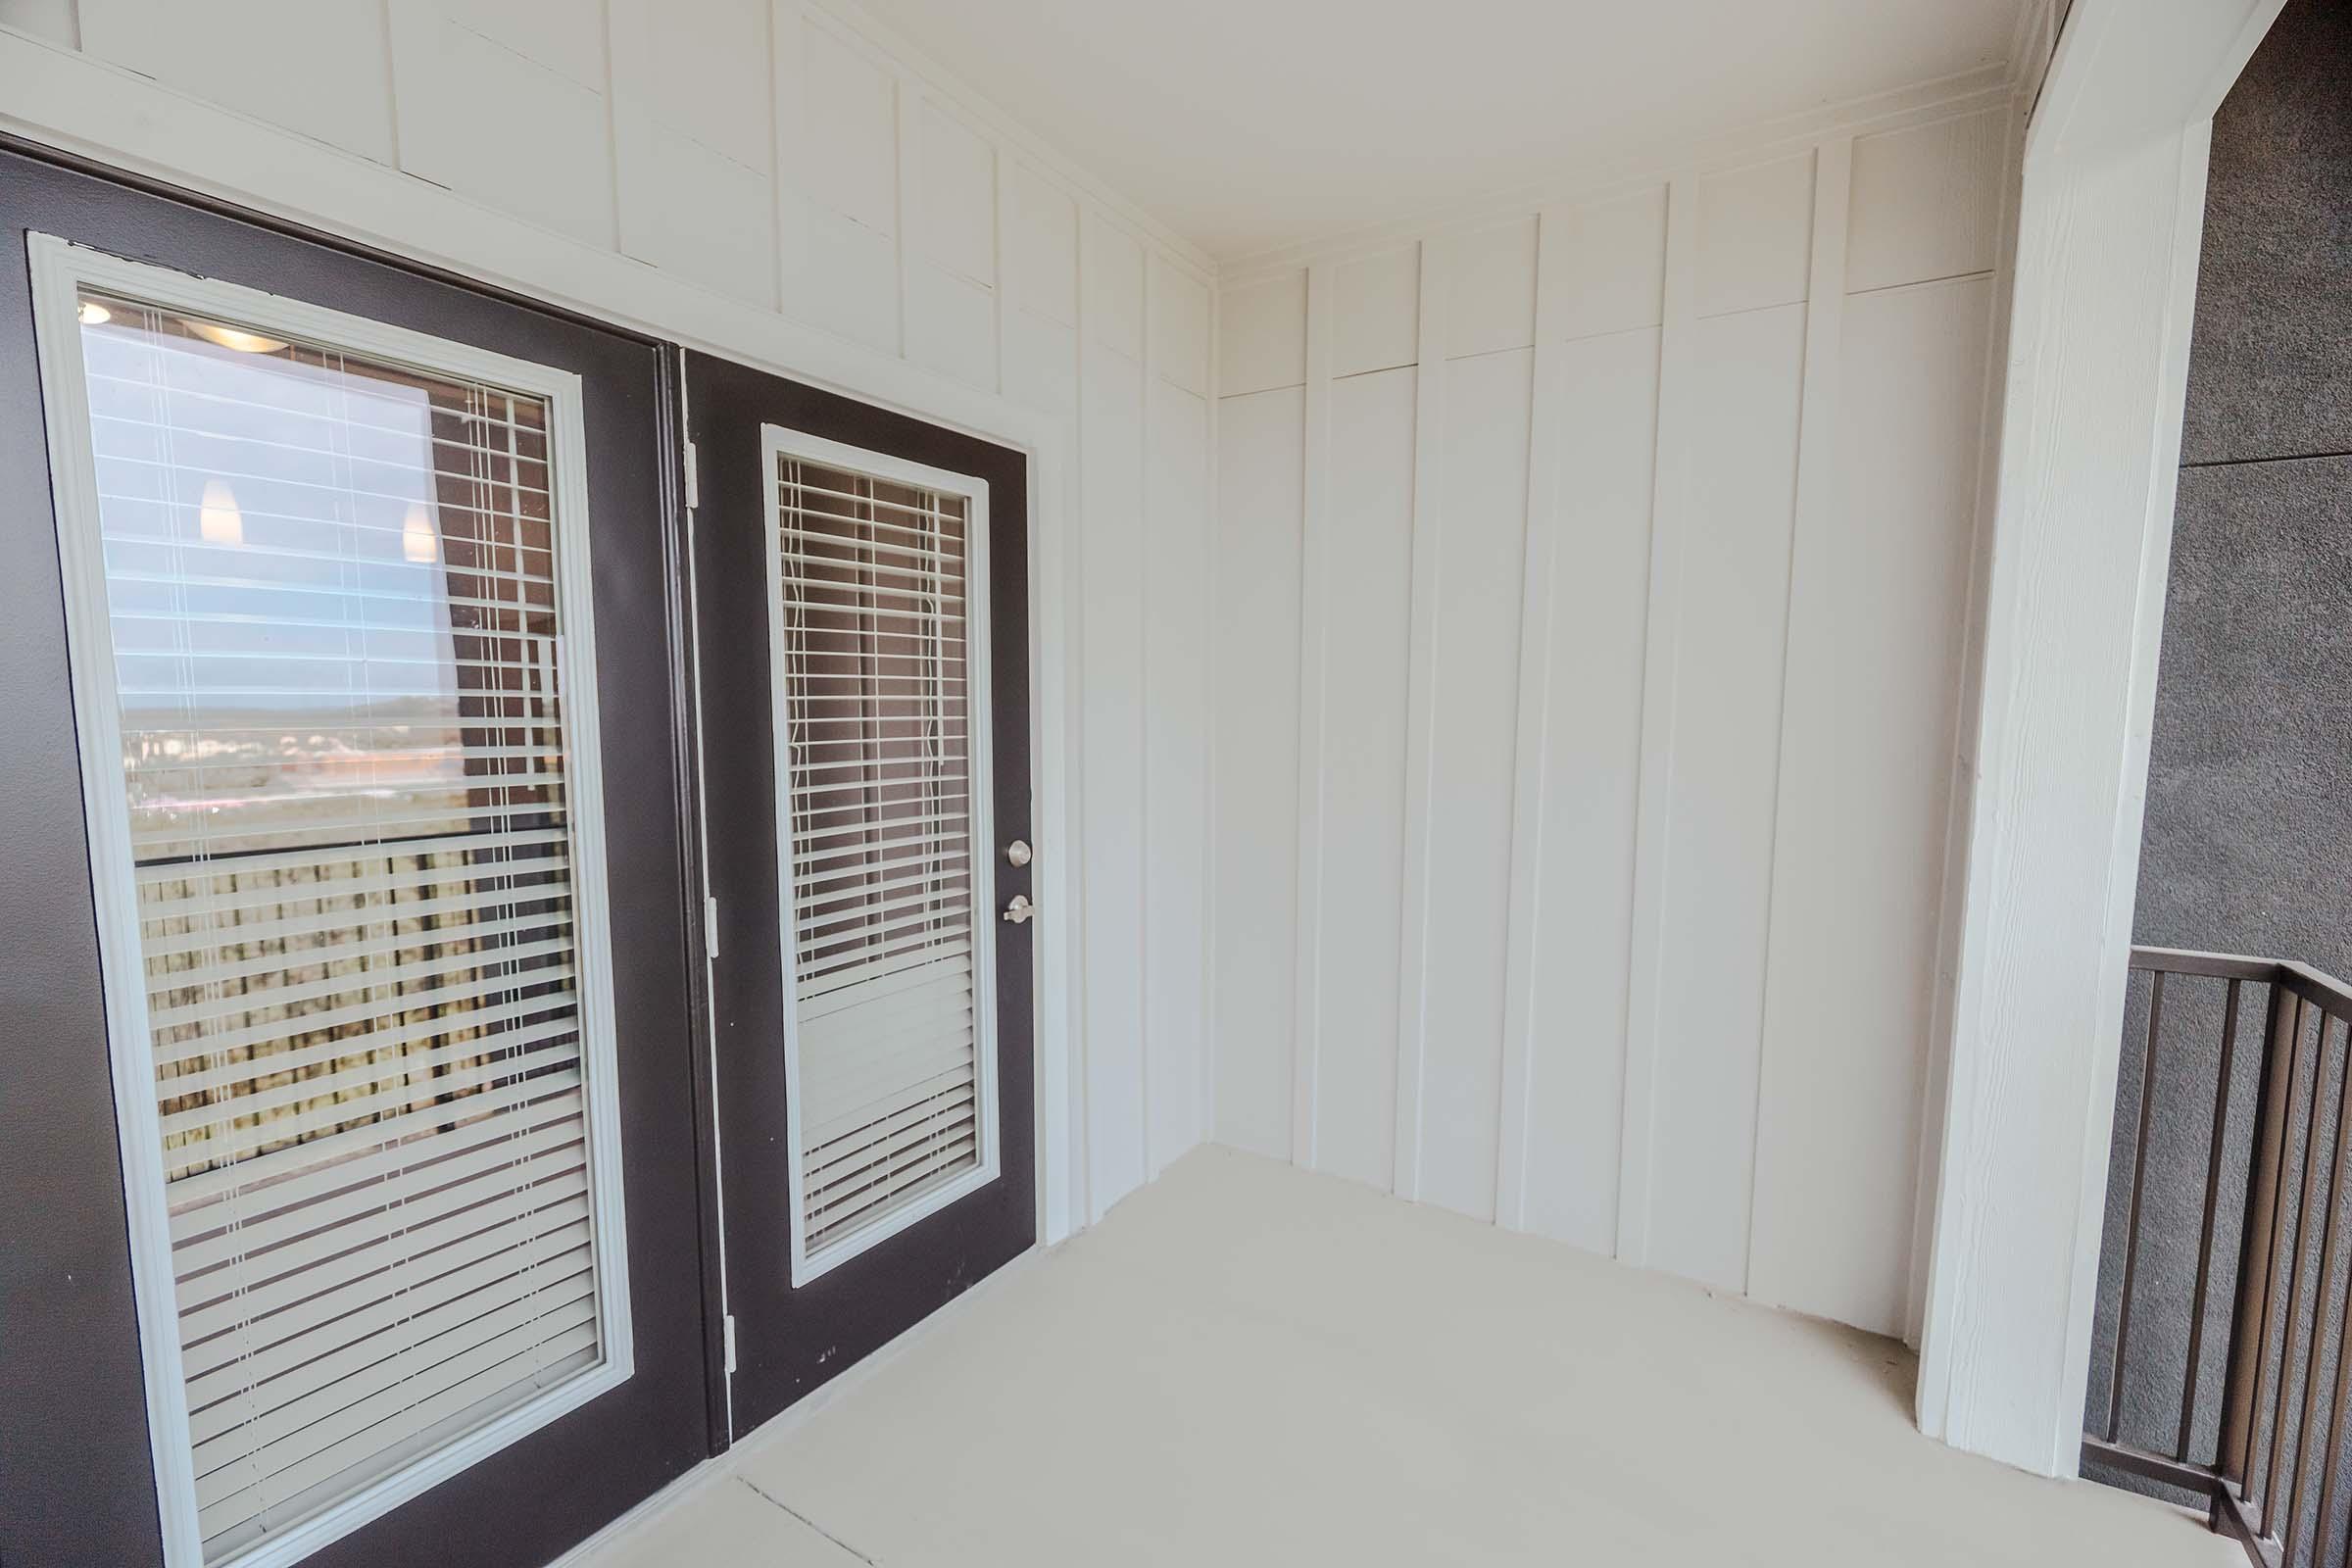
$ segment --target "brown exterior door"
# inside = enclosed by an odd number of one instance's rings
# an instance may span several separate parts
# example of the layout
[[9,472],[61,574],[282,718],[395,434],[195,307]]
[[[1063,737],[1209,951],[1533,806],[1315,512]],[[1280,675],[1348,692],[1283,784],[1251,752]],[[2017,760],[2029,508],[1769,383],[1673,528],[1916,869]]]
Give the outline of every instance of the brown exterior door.
[[705,840],[716,931],[712,980],[735,1434],[746,1433],[1026,1249],[1036,1236],[1032,1094],[1033,998],[1026,460],[1018,453],[727,363],[687,355]]

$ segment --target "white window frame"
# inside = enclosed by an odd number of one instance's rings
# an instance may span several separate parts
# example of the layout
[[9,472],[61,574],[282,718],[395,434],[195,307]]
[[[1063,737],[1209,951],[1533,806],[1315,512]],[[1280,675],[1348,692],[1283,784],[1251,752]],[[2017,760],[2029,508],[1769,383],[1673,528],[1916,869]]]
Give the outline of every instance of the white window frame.
[[[798,1289],[996,1180],[1003,1170],[998,1106],[995,910],[990,893],[994,839],[988,549],[989,486],[985,480],[771,424],[761,426],[761,457],[766,525],[767,624],[774,759],[777,862],[783,993],[792,1287]],[[789,706],[783,614],[782,486],[777,467],[787,458],[817,463],[882,481],[961,497],[966,503],[966,602],[965,641],[970,806],[974,1035],[979,1159],[974,1169],[809,1255],[806,1227],[793,840]]]
[[186,1398],[127,803],[123,788],[117,688],[78,305],[84,287],[244,325],[434,374],[456,376],[541,398],[549,408],[560,661],[565,679],[564,723],[574,767],[566,771],[585,1097],[590,1137],[591,1239],[597,1269],[601,1360],[467,1435],[425,1453],[309,1518],[222,1560],[216,1568],[285,1568],[625,1382],[634,1372],[602,797],[582,390],[577,374],[217,279],[199,277],[35,233],[28,235],[35,329],[65,596],[71,669],[151,1439],[168,1568],[204,1568]]

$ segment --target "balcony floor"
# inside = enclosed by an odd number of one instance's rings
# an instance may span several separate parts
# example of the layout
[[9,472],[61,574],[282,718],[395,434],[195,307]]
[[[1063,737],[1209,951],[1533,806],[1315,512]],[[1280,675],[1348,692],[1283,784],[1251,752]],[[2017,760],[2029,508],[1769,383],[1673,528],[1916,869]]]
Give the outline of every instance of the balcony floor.
[[581,1556],[575,1568],[967,1568],[1230,1563],[1391,1565],[1620,1563],[1869,1565],[2120,1563],[2237,1568],[2244,1556],[2177,1510],[2088,1483],[2047,1482],[1939,1446],[1911,1424],[1912,1357],[1894,1343],[1780,1312],[1253,1157],[1214,1149],[1198,1152],[1062,1250],[1031,1255]]

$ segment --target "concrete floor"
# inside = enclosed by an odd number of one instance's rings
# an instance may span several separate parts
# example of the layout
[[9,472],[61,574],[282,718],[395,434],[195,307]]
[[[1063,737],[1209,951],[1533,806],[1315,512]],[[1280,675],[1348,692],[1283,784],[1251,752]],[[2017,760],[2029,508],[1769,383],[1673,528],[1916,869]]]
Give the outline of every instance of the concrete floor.
[[1053,1252],[1031,1255],[579,1556],[576,1568],[1109,1568],[1132,1564],[1727,1564],[1886,1565],[2131,1563],[2135,1568],[2233,1568],[2244,1556],[2177,1510],[2091,1484],[2047,1482],[1944,1448],[1919,1436],[1910,1418],[1911,1357],[1896,1344],[1711,1295],[1701,1289],[1240,1153],[1199,1151],[1094,1229]]

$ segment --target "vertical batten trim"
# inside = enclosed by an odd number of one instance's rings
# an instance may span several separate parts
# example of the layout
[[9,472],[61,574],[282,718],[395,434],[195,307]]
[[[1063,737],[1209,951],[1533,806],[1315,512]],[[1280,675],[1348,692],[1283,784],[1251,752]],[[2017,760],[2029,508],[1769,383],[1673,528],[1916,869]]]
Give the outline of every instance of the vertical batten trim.
[[1152,1067],[1154,1027],[1151,951],[1152,860],[1152,584],[1150,558],[1153,522],[1152,474],[1155,437],[1154,401],[1159,395],[1152,325],[1153,270],[1151,248],[1139,246],[1141,339],[1140,343],[1137,461],[1137,523],[1134,564],[1137,578],[1137,773],[1135,889],[1137,919],[1135,1029],[1137,1044],[1139,1188],[1154,1180],[1159,1168],[1153,1147]]
[[1648,599],[1645,636],[1622,1125],[1617,1251],[1620,1258],[1639,1265],[1647,1261],[1660,996],[1664,981],[1663,888],[1669,853],[1669,816],[1678,695],[1683,555],[1690,503],[1690,437],[1689,404],[1695,374],[1693,331],[1697,260],[1697,186],[1690,177],[1669,184],[1652,498]]
[[1774,830],[1766,870],[1767,888],[1757,1077],[1753,1112],[1742,1291],[1753,1291],[1755,1221],[1770,1169],[1766,1139],[1774,1124],[1764,1112],[1772,1088],[1776,949],[1775,935],[1799,914],[1788,907],[1790,882],[1779,874],[1788,851],[1782,804],[1788,799],[1791,718],[1805,712],[1798,677],[1834,654],[1814,645],[1827,638],[1834,613],[1823,572],[1833,554],[1838,501],[1841,353],[1853,140],[1843,136],[1816,148],[1815,172],[1793,511],[1782,654],[1781,709],[1771,808]]
[[913,194],[917,171],[919,120],[922,97],[920,85],[906,74],[893,73],[895,116],[895,163],[894,167],[897,290],[897,357],[911,362],[909,308],[915,250]]
[[1008,296],[1006,238],[1013,220],[1007,153],[998,141],[988,138],[992,188],[991,303],[994,366],[990,386],[1001,396],[1006,395],[1005,354]]
[[1567,290],[1565,210],[1555,204],[1538,213],[1538,263],[1524,553],[1501,1054],[1497,1111],[1496,1217],[1506,1229],[1524,1229],[1536,1011],[1534,991],[1541,916],[1541,870],[1548,715],[1565,394],[1565,356],[1561,324]]
[[1426,238],[1420,242],[1409,641],[1399,947],[1399,1004],[1396,1063],[1394,1190],[1402,1198],[1419,1199],[1421,1179],[1422,1078],[1425,1061],[1430,855],[1437,604],[1440,579],[1446,360],[1446,292],[1450,257],[1443,239]]
[[442,122],[429,106],[447,102],[446,85],[440,76],[438,43],[439,12],[433,0],[385,0],[385,18],[394,126],[394,168],[429,179],[436,163],[428,149]]
[[1096,1201],[1092,1162],[1092,1079],[1096,1054],[1088,996],[1091,971],[1087,962],[1089,885],[1083,855],[1088,805],[1084,677],[1088,649],[1086,571],[1086,459],[1089,424],[1087,389],[1086,280],[1090,250],[1085,208],[1074,203],[1072,236],[1073,445],[1064,492],[1073,525],[1067,531],[1069,549],[1064,567],[1069,597],[1065,609],[1074,654],[1067,663],[1063,706],[1071,723],[1068,742],[1077,796],[1066,826],[1070,841],[1057,849],[1070,859],[1070,906],[1062,915],[1071,934],[1070,959],[1074,976],[1070,1002],[1079,1049],[1071,1081],[1072,1110],[1072,1209],[1090,1225],[1102,1218]]
[[772,0],[770,7],[770,95],[773,143],[771,196],[774,219],[777,300],[782,315],[795,316],[796,294],[807,274],[808,244],[808,184],[802,173],[805,159],[807,76],[803,12],[796,0]]
[[80,53],[152,79],[161,79],[161,62],[156,56],[163,43],[162,24],[166,0],[80,0],[75,8]]
[[606,9],[607,81],[606,99],[612,210],[612,248],[643,261],[638,249],[645,230],[634,220],[634,212],[654,178],[653,129],[648,90],[643,83],[651,41],[650,0],[609,0]]
[[1329,536],[1331,331],[1333,311],[1331,268],[1319,262],[1307,269],[1304,353],[1298,730],[1298,734],[1295,1013],[1291,1153],[1294,1162],[1311,1168],[1317,1164],[1320,1024],[1321,892],[1324,850],[1323,816],[1327,698],[1327,592]]
[[1200,619],[1204,732],[1203,736],[1201,870],[1202,913],[1200,1083],[1196,1135],[1202,1143],[1213,1137],[1218,1028],[1216,1009],[1220,903],[1217,886],[1219,731],[1216,672],[1216,627],[1220,576],[1219,542],[1222,516],[1221,461],[1222,291],[1212,282],[1209,294],[1207,357],[1206,444],[1204,455],[1203,569]]

